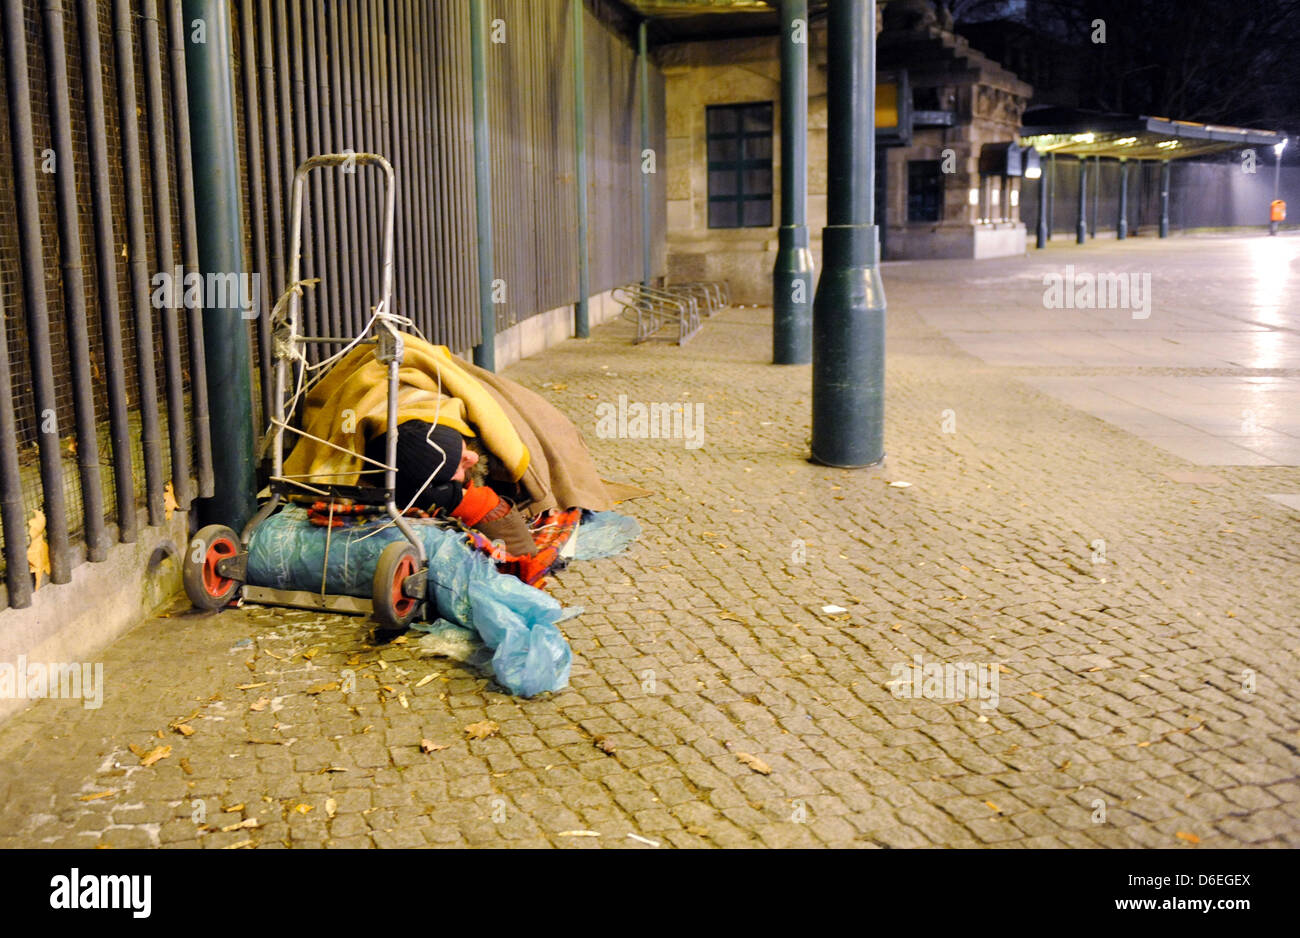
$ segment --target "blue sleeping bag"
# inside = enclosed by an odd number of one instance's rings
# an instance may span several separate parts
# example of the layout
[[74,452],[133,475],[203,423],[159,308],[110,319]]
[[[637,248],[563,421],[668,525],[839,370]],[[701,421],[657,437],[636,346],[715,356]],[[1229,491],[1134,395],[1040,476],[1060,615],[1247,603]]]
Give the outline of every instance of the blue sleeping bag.
[[[463,534],[428,521],[412,520],[412,525],[423,542],[429,561],[428,585],[432,608],[442,619],[475,632],[493,652],[491,664],[495,679],[512,694],[526,697],[567,687],[571,665],[571,650],[556,624],[562,618],[562,605],[552,597],[512,576],[499,573],[490,559],[469,547]],[[326,567],[326,528],[309,523],[304,508],[289,505],[255,529],[249,548],[248,583],[271,588],[319,591],[325,566],[325,592],[370,598],[378,556],[387,544],[405,539],[399,530],[382,522],[332,530]]]

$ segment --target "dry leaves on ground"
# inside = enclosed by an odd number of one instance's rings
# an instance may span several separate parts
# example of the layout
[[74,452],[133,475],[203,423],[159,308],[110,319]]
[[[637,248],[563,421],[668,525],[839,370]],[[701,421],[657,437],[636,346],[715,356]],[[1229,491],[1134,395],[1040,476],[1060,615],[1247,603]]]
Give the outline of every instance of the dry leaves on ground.
[[430,753],[447,749],[448,745],[436,743],[426,738],[421,740],[420,745],[421,752],[426,753]]
[[499,725],[494,721],[489,720],[471,724],[465,727],[465,732],[468,738],[481,740],[499,734]]
[[751,754],[742,752],[736,754],[737,759],[757,773],[765,775],[770,775],[772,771],[771,767],[762,760]]
[[157,747],[140,756],[140,765],[146,767],[151,766],[160,761],[170,756],[172,752],[172,747],[168,745]]

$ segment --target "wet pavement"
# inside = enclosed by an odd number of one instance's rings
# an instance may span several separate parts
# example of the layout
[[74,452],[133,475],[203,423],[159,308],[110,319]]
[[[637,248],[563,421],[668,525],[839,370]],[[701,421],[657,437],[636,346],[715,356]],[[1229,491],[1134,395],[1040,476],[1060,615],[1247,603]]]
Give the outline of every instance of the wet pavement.
[[[0,727],[0,846],[358,847],[487,845],[641,849],[719,846],[1300,846],[1300,609],[1295,404],[1300,368],[1297,238],[1182,239],[1058,246],[1027,259],[885,266],[889,311],[886,462],[876,470],[838,471],[808,464],[809,368],[769,366],[770,310],[736,308],[711,319],[688,346],[631,346],[632,326],[615,322],[512,367],[507,375],[549,396],[581,426],[604,473],[654,492],[621,507],[644,525],[643,539],[623,557],[569,567],[553,594],[585,613],[562,624],[575,652],[571,688],[530,701],[508,697],[474,661],[445,657],[417,635],[377,648],[363,620],[251,606],[210,616],[178,609],[145,622],[104,652],[104,706],[41,700]],[[1045,278],[1070,266],[1081,272],[1151,274],[1150,311],[1045,308]],[[704,405],[704,440],[599,436],[598,407],[628,402]]]

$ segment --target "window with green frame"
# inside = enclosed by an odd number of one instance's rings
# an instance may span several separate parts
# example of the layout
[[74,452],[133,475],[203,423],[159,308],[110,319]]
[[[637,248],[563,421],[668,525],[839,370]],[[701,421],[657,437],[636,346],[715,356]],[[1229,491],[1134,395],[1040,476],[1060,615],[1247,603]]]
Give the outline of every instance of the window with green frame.
[[708,160],[708,227],[713,228],[770,227],[773,223],[773,189],[772,166],[773,134],[773,106],[771,102],[709,106],[706,113]]

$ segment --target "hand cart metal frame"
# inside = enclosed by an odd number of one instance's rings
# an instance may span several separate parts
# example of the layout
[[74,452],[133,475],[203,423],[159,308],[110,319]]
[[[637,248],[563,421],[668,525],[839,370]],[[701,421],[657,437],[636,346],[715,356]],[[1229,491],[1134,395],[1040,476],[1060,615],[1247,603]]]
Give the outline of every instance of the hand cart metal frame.
[[[291,425],[286,412],[286,395],[295,372],[299,388],[293,399],[305,391],[306,346],[313,343],[343,345],[345,350],[360,345],[374,345],[376,360],[386,366],[388,380],[387,427],[396,428],[400,368],[404,353],[403,335],[395,326],[410,323],[392,312],[396,194],[395,170],[386,158],[370,153],[316,155],[299,165],[293,177],[288,288],[270,314],[274,361],[274,413],[267,433],[272,461],[268,498],[239,535],[225,525],[207,525],[192,538],[183,565],[185,587],[191,601],[200,609],[218,610],[240,599],[267,604],[373,616],[383,631],[401,630],[422,613],[426,601],[427,557],[423,543],[395,503],[397,433],[388,432],[384,464],[360,455],[363,475],[383,473],[383,486],[339,485],[313,477],[286,476],[284,469],[286,431],[348,453],[353,452]],[[302,281],[300,277],[304,189],[311,170],[376,165],[384,173],[381,297],[363,334],[354,338],[304,335],[301,330]],[[305,495],[332,501],[344,499],[382,507],[406,540],[392,542],[382,550],[374,575],[371,599],[326,593],[324,569],[321,591],[283,590],[247,584],[248,550],[254,531],[280,507]]]

